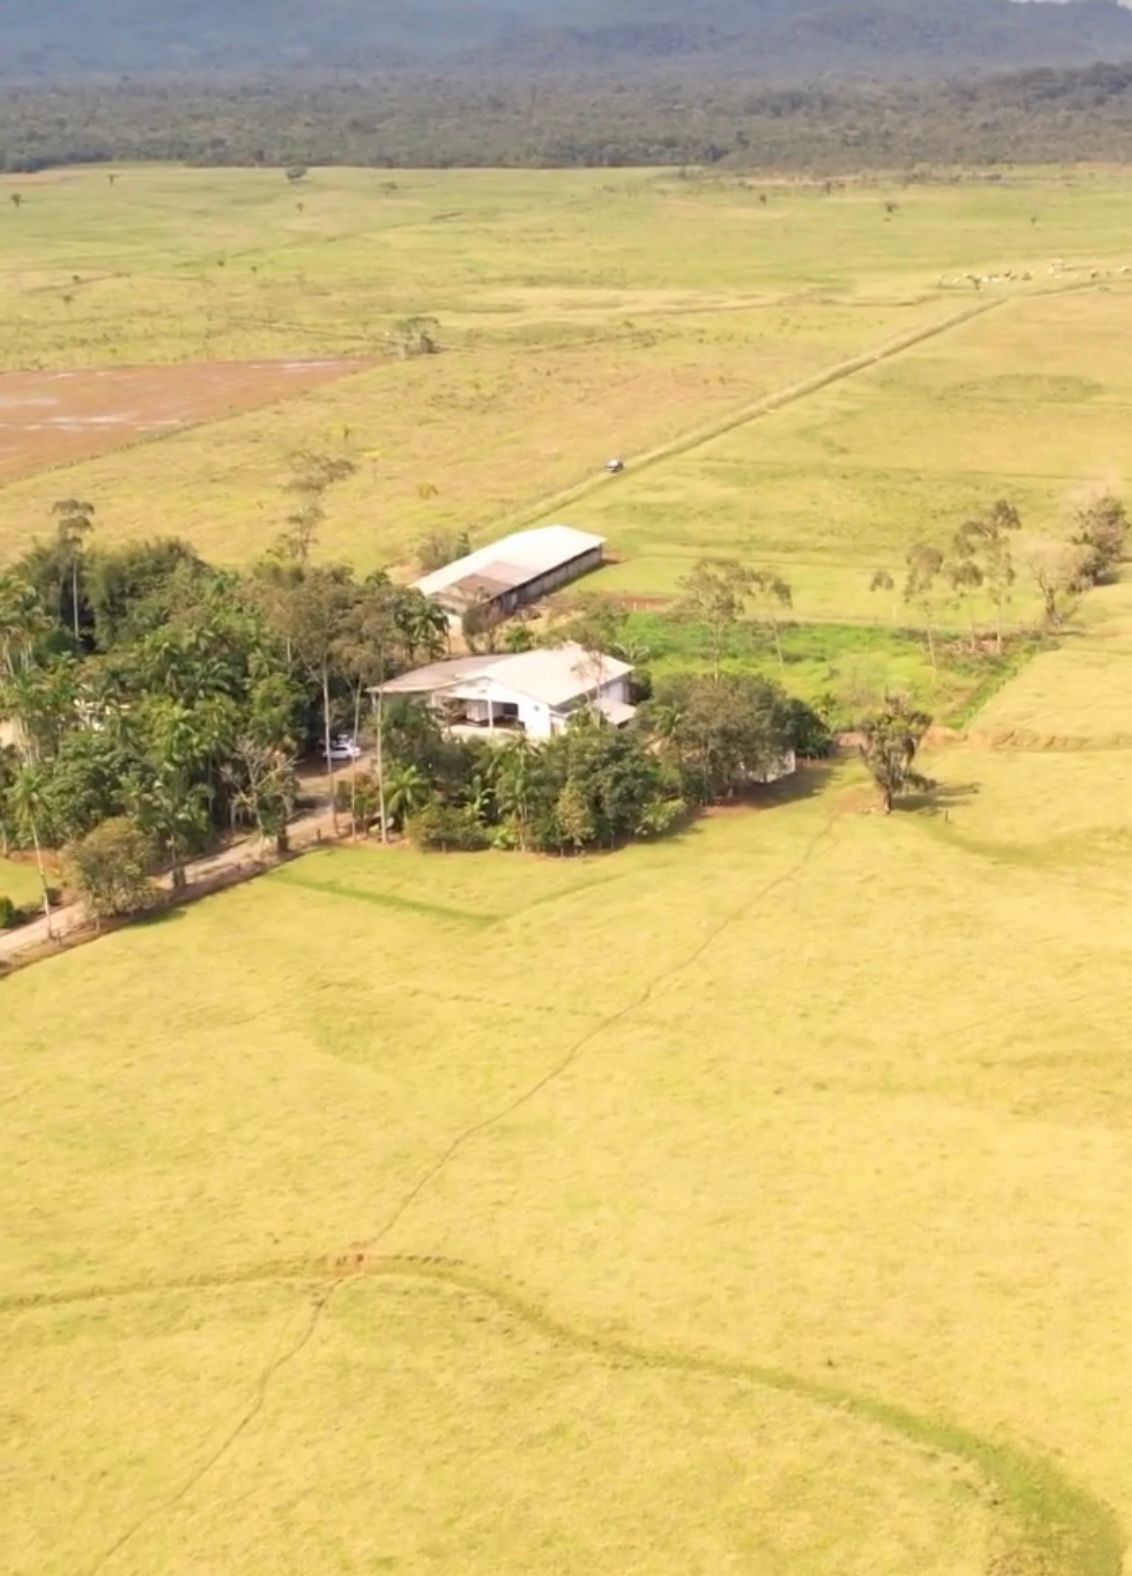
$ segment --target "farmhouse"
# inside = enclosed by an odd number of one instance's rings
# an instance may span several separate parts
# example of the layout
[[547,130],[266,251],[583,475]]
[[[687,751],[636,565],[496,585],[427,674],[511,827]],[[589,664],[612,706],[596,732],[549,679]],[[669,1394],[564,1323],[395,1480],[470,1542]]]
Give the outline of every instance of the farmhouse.
[[456,624],[471,606],[482,606],[502,618],[602,564],[605,541],[600,537],[560,524],[512,534],[416,580],[414,587],[439,604]]
[[630,665],[611,657],[588,651],[574,642],[562,646],[513,654],[468,656],[437,662],[389,681],[380,690],[386,697],[401,696],[425,700],[452,731],[476,730],[506,736],[515,730],[534,740],[545,740],[564,730],[572,713],[587,705],[593,705],[613,726],[624,726],[635,714],[629,699]]

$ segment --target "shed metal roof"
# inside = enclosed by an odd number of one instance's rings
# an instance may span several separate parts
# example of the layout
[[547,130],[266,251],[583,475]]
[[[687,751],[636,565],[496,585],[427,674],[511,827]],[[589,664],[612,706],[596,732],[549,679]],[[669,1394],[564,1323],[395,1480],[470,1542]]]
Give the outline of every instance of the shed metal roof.
[[499,685],[559,710],[630,674],[631,665],[604,654],[590,652],[573,642],[552,648],[537,649],[527,652],[466,657],[435,663],[393,679],[382,686],[386,695],[417,695],[438,693],[478,681]]
[[477,575],[500,582],[504,589],[511,589],[564,566],[579,556],[604,547],[606,539],[565,525],[558,524],[513,534],[477,550],[417,580],[413,585],[426,596],[437,596],[454,589],[462,589],[462,582]]

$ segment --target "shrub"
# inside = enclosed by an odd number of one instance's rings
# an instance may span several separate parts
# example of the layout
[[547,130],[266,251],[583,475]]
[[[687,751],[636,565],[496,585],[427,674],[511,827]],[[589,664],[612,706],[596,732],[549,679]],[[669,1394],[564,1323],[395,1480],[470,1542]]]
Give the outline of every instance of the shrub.
[[657,797],[645,806],[636,830],[638,836],[645,838],[666,836],[688,816],[688,806],[683,798],[663,798]]
[[70,848],[68,859],[71,882],[89,914],[97,920],[137,913],[151,906],[157,893],[149,877],[153,859],[153,847],[149,839],[131,819],[123,817],[105,821]]
[[652,676],[649,670],[643,667],[637,667],[629,678],[629,694],[630,702],[635,706],[640,706],[652,698],[654,691]]
[[490,846],[490,836],[471,808],[450,806],[434,798],[406,821],[406,831],[411,841],[423,850],[458,851],[480,851]]
[[833,753],[834,739],[828,724],[818,710],[798,698],[790,698],[786,703],[786,727],[790,745],[801,758],[815,760],[826,758]]
[[375,825],[380,823],[380,788],[376,776],[368,771],[357,771],[356,780],[352,774],[336,781],[335,796],[337,808],[344,813],[354,812],[353,831],[364,835]]
[[23,914],[10,897],[0,894],[0,930],[9,930],[14,928],[22,922]]
[[471,552],[471,542],[467,530],[435,529],[429,531],[419,539],[416,548],[416,557],[421,570],[426,574],[444,567]]
[[496,850],[509,852],[517,850],[520,846],[520,840],[516,829],[512,823],[504,822],[486,829],[486,833],[490,846]]
[[1077,513],[1077,529],[1072,539],[1074,543],[1084,549],[1080,571],[1082,586],[1113,580],[1124,553],[1129,529],[1127,513],[1120,500],[1110,495],[1104,495],[1094,500]]

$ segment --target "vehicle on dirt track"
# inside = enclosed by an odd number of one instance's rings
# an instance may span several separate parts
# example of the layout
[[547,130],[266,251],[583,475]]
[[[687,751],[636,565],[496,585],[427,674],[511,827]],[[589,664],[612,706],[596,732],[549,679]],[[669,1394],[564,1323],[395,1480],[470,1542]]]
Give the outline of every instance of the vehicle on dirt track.
[[356,737],[345,734],[338,734],[331,738],[328,756],[325,745],[320,748],[320,754],[332,762],[351,762],[359,759],[362,755],[363,751]]

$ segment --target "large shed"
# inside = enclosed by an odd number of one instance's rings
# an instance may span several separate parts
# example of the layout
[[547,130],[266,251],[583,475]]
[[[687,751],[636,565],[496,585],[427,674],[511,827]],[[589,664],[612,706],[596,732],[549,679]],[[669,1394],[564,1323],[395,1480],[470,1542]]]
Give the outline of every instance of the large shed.
[[417,580],[414,587],[439,604],[453,621],[457,621],[474,605],[489,609],[502,618],[601,565],[606,539],[565,525],[558,524],[509,535]]

